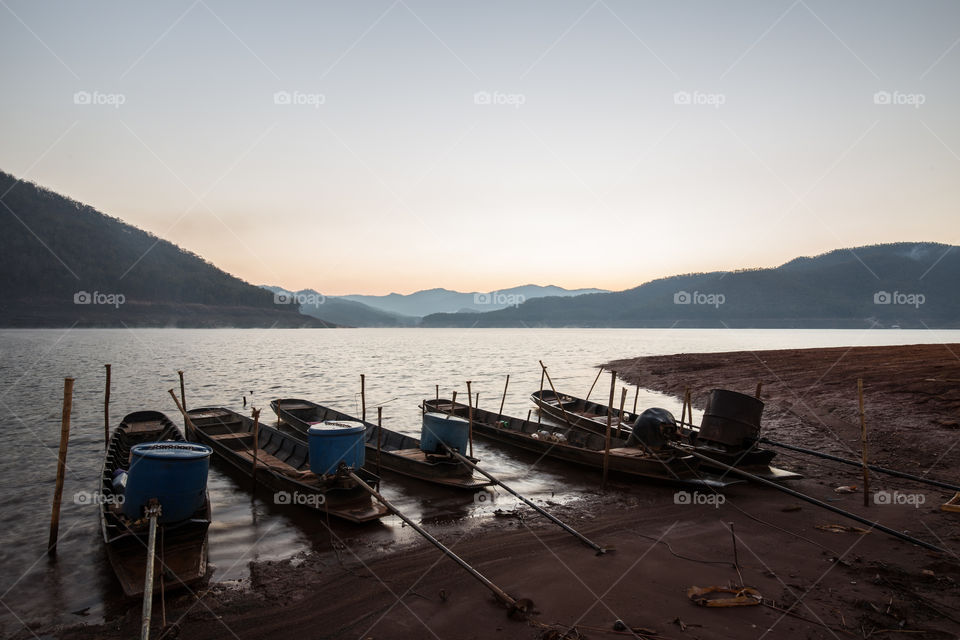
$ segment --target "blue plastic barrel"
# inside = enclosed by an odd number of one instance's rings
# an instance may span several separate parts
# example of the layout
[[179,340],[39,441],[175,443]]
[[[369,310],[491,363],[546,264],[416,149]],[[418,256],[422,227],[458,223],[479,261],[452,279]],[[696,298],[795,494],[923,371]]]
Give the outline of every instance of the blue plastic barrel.
[[342,461],[348,468],[357,469],[362,467],[365,461],[364,424],[358,421],[327,421],[313,425],[308,430],[310,470],[317,475],[326,475],[334,473]]
[[446,453],[440,442],[466,455],[469,435],[469,422],[463,418],[435,412],[423,413],[420,447],[422,451],[429,453]]
[[173,523],[188,519],[192,514],[203,506],[205,501],[209,463],[212,450],[209,446],[194,443],[165,441],[135,445],[131,450],[131,461],[127,476],[123,507],[123,511],[128,517],[136,519],[144,516],[144,508],[150,499],[157,499],[161,506],[160,523]]

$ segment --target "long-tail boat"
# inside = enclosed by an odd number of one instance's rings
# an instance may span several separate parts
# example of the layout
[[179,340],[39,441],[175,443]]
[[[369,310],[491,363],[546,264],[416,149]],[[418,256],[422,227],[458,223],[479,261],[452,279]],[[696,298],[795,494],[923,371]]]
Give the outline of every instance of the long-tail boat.
[[[131,598],[143,595],[146,579],[147,541],[149,521],[125,492],[128,475],[136,472],[131,467],[131,451],[135,446],[157,443],[168,448],[187,443],[174,423],[163,413],[155,411],[139,411],[126,415],[114,429],[109,440],[102,468],[99,492],[94,498],[99,504],[101,531],[109,562],[125,594]],[[204,481],[195,509],[180,518],[169,511],[175,522],[160,521],[160,533],[157,537],[155,589],[159,591],[161,580],[165,591],[186,587],[206,577],[208,560],[207,532],[211,521],[210,501]]]
[[[476,475],[473,469],[443,451],[423,451],[420,440],[358,419],[345,413],[310,401],[299,399],[280,399],[271,401],[270,405],[282,423],[293,429],[300,436],[305,437],[311,425],[330,420],[357,422],[365,425],[364,440],[367,451],[366,468],[375,468],[379,464],[384,469],[421,480],[453,488],[474,490],[493,484],[488,480]],[[476,464],[477,459],[469,458]]]
[[[606,438],[602,435],[570,427],[561,427],[472,408],[472,428],[474,435],[508,446],[536,453],[546,457],[598,470],[602,469],[606,452]],[[607,460],[609,471],[620,476],[647,481],[657,481],[686,486],[719,489],[744,482],[738,478],[721,476],[701,469],[697,459],[667,447],[654,447],[629,444],[626,438],[611,435],[609,453]],[[423,400],[424,411],[449,414],[469,419],[471,410],[468,405],[444,399]]]
[[[763,478],[776,481],[799,478],[800,474],[770,466],[776,452],[758,447],[760,415],[764,404],[757,399],[731,391],[717,389],[712,391],[700,429],[687,424],[679,425],[670,413],[658,408],[666,420],[673,423],[677,431],[685,436],[687,447],[722,464],[737,467]],[[605,433],[609,406],[549,390],[538,391],[531,394],[531,399],[541,412],[553,422],[600,434]],[[613,432],[628,438],[644,415],[625,410],[611,409],[611,421]],[[703,461],[705,467],[718,469],[707,461]]]
[[[354,523],[362,523],[377,520],[389,513],[385,506],[372,500],[371,495],[352,479],[343,465],[326,474],[317,474],[311,470],[310,447],[307,443],[267,425],[258,425],[256,449],[254,445],[255,420],[226,408],[199,408],[188,411],[189,421],[187,429],[191,438],[211,446],[218,458],[246,476],[253,475],[254,457],[257,464],[255,479],[257,485],[274,491],[274,503],[279,505],[292,504],[314,509]],[[369,485],[375,488],[379,486],[379,477],[362,469],[352,470]]]

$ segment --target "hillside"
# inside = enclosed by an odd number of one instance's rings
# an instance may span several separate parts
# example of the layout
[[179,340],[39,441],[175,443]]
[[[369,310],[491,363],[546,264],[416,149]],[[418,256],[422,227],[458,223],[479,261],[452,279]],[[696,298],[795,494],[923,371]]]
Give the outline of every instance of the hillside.
[[324,322],[302,315],[290,306],[275,305],[272,294],[222,271],[193,253],[69,198],[0,172],[0,274],[0,326],[68,326],[283,327],[330,326]]
[[955,285],[960,279],[960,253],[956,247],[935,243],[899,243],[837,250],[819,256],[796,258],[776,268],[680,275],[656,280],[626,291],[565,298],[552,297],[529,300],[520,306],[486,313],[434,314],[423,319],[422,327],[665,327],[810,328],[960,328],[960,296]]

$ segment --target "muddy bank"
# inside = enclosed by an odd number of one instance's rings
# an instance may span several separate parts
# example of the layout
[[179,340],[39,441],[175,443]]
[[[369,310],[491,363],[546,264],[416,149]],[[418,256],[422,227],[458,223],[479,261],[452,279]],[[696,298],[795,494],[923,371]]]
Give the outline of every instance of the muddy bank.
[[[602,557],[523,507],[512,517],[487,517],[427,525],[436,536],[509,594],[534,601],[529,619],[512,619],[483,586],[423,541],[383,548],[363,542],[362,529],[347,540],[314,541],[314,551],[285,562],[251,564],[251,579],[167,600],[167,620],[178,624],[164,637],[261,639],[292,635],[307,638],[613,638],[955,638],[960,631],[960,515],[943,512],[938,507],[953,494],[923,485],[877,477],[875,488],[915,497],[908,503],[863,506],[863,493],[835,493],[836,486],[860,484],[859,471],[812,459],[778,455],[776,465],[806,474],[790,487],[946,548],[948,554],[936,554],[877,532],[827,531],[822,526],[857,524],[764,487],[737,485],[723,494],[681,495],[670,486],[613,482],[605,490],[589,490],[576,503],[546,506],[592,539],[617,550]],[[721,387],[752,392],[758,380],[764,380],[765,430],[773,437],[817,448],[857,449],[856,377],[865,378],[868,420],[879,463],[956,481],[957,405],[956,382],[960,377],[959,346],[689,355],[611,362],[629,382],[677,394],[689,385],[701,407],[709,388]],[[698,607],[687,598],[688,588],[740,584],[735,557],[744,583],[761,592],[762,605],[724,609]],[[139,627],[139,603],[133,602],[128,613],[100,627],[47,628],[36,635],[72,639],[135,637]],[[612,626],[618,619],[636,631],[616,632]],[[514,502],[503,500],[497,506],[510,511]]]

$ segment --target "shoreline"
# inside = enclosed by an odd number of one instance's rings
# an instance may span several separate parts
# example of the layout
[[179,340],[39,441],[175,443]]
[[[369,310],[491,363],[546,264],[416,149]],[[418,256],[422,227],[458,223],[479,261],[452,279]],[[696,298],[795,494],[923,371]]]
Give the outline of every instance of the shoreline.
[[[200,604],[189,594],[167,599],[167,620],[181,619],[180,637],[271,638],[282,632],[317,637],[561,638],[572,626],[590,638],[634,636],[613,631],[615,619],[640,630],[638,637],[711,639],[767,636],[776,638],[903,637],[883,630],[912,631],[911,637],[952,638],[960,628],[960,561],[960,517],[938,508],[952,493],[904,480],[872,476],[873,488],[925,496],[923,504],[862,505],[863,493],[837,494],[834,487],[861,484],[860,470],[784,452],[773,463],[806,475],[790,487],[953,551],[955,555],[935,554],[880,533],[829,532],[817,526],[856,523],[768,488],[741,484],[726,491],[722,503],[679,504],[675,487],[612,481],[604,493],[597,487],[569,505],[543,505],[596,542],[617,547],[614,553],[600,556],[524,507],[521,518],[473,518],[427,529],[478,570],[514,597],[531,598],[535,612],[530,621],[511,619],[481,585],[423,540],[387,550],[342,547],[325,553],[309,552],[287,561],[251,563],[251,578],[242,587],[211,585]],[[960,384],[960,345],[908,346],[687,354],[618,360],[610,364],[622,379],[677,396],[689,385],[700,408],[708,390],[717,386],[751,393],[763,373],[764,435],[821,450],[859,451],[859,427],[856,421],[856,376],[864,376],[871,462],[911,472],[930,467],[931,475],[952,482],[960,457],[959,434],[954,421],[960,412]],[[758,589],[766,605],[734,608],[701,608],[686,599],[689,586],[725,586],[738,581],[729,522],[733,522],[743,583]],[[55,627],[34,631],[71,639],[131,637],[139,625],[139,603],[132,603],[128,615],[99,626]],[[347,542],[364,536],[361,528]]]

